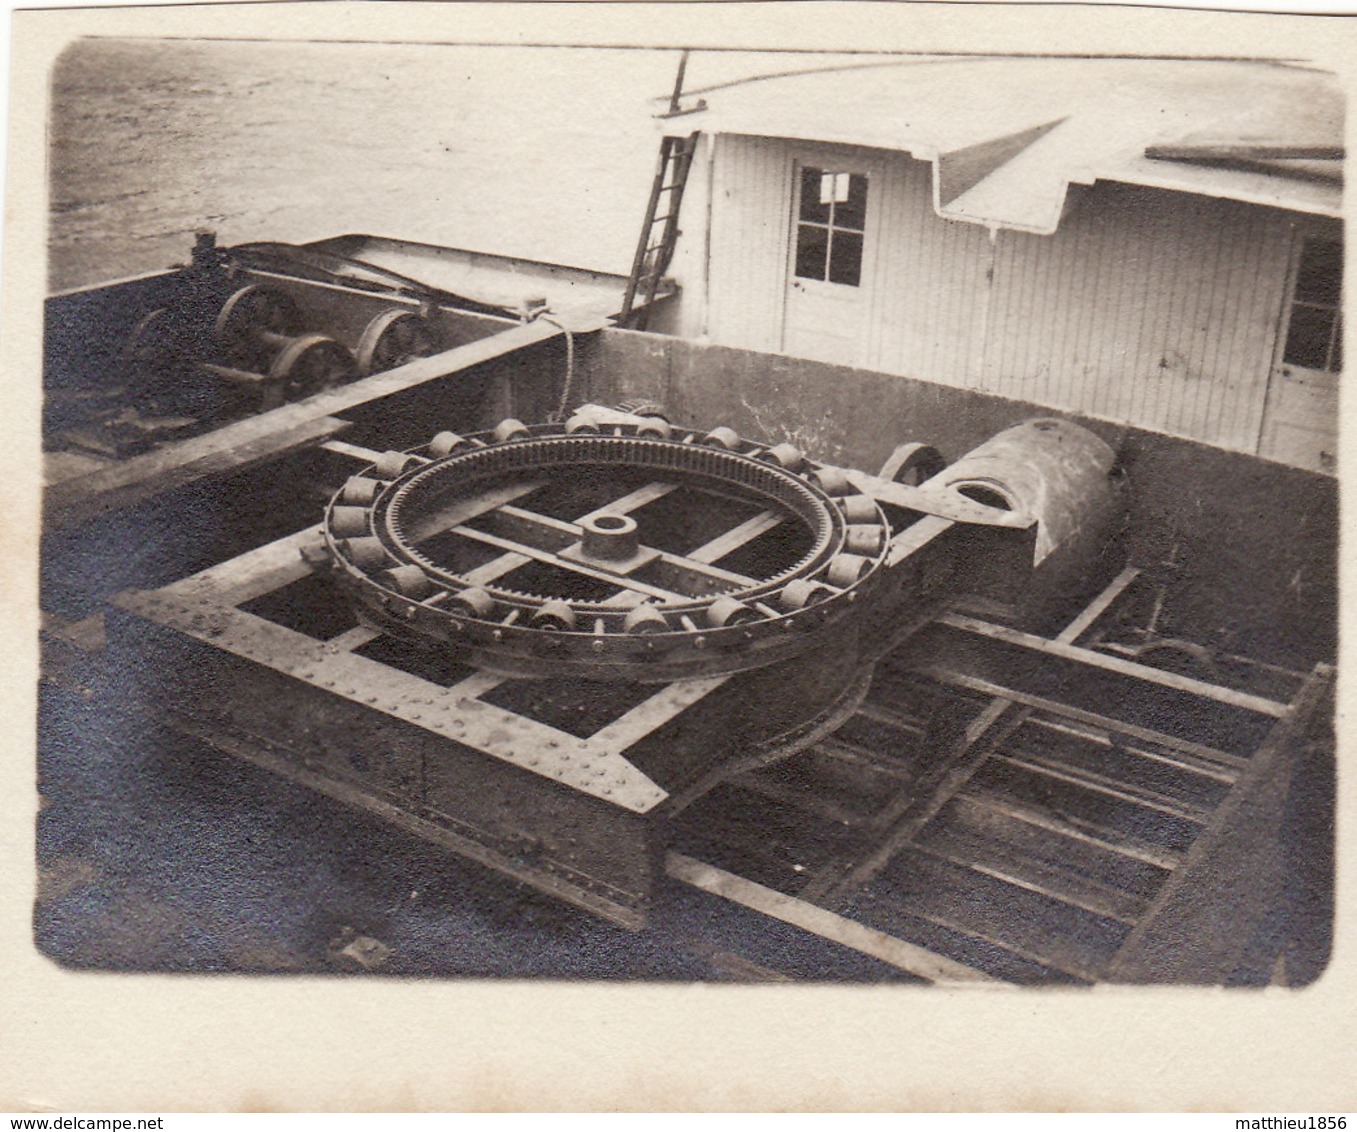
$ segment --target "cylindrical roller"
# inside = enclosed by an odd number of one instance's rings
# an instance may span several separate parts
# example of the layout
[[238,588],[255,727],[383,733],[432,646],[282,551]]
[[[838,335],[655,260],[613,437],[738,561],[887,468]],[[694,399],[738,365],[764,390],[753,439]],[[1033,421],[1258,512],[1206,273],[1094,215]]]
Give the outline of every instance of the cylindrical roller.
[[535,629],[562,631],[571,631],[575,628],[576,620],[575,612],[566,601],[553,600],[544,603],[531,617],[530,623]]
[[579,524],[582,532],[581,550],[586,556],[613,562],[624,562],[635,557],[639,549],[638,527],[635,520],[624,514],[603,514],[584,518]]
[[827,495],[834,497],[847,496],[856,490],[843,469],[832,466],[821,466],[811,473],[810,479]]
[[637,606],[629,611],[624,621],[624,629],[627,633],[642,634],[668,631],[669,625],[662,613],[653,605],[648,603]]
[[493,431],[494,440],[501,443],[529,435],[529,430],[520,420],[508,418],[499,422]]
[[820,583],[804,578],[797,578],[782,589],[779,600],[783,608],[789,611],[794,611],[806,608],[828,598],[832,591]]
[[826,573],[826,580],[832,585],[845,588],[857,582],[870,568],[872,564],[868,558],[849,553],[841,553],[832,560]]
[[849,524],[858,524],[878,522],[880,517],[876,503],[868,496],[861,494],[855,494],[839,497],[838,503],[846,519]]
[[496,603],[487,591],[478,587],[472,587],[454,594],[448,603],[455,612],[481,619],[489,619],[495,611]]
[[382,455],[373,466],[373,470],[378,477],[388,481],[397,479],[406,471],[411,461],[411,455],[399,451],[389,450]]
[[751,623],[762,619],[761,615],[753,608],[729,596],[723,596],[716,599],[706,610],[707,621],[714,627],[721,628]]
[[863,555],[875,555],[880,551],[884,537],[883,528],[876,524],[855,524],[847,527],[845,531],[845,547],[848,552]]
[[464,438],[452,431],[441,431],[434,436],[429,445],[428,450],[430,456],[436,459],[440,459],[449,455],[457,448],[466,442]]
[[579,413],[567,419],[564,426],[565,432],[570,435],[581,434],[597,434],[599,429],[596,423],[590,418]]
[[636,434],[643,436],[653,436],[663,439],[669,439],[672,430],[669,422],[660,417],[647,417],[636,426]]
[[803,452],[794,445],[784,442],[768,449],[761,454],[761,458],[777,464],[787,470],[793,472],[800,472],[807,462]]
[[734,430],[726,426],[720,426],[709,431],[703,439],[703,443],[720,447],[733,451],[737,450],[740,446],[740,437]]
[[345,504],[367,506],[371,504],[381,486],[380,481],[367,477],[355,475],[350,477],[343,488],[342,499]]
[[365,570],[371,570],[384,565],[390,557],[383,543],[379,538],[369,536],[345,539],[342,548],[345,555],[351,563]]
[[383,581],[388,587],[413,600],[421,600],[429,595],[434,589],[433,583],[419,566],[411,564],[387,570],[382,577]]
[[361,536],[368,534],[370,512],[366,507],[354,506],[334,506],[331,511],[329,530],[336,536],[343,538]]

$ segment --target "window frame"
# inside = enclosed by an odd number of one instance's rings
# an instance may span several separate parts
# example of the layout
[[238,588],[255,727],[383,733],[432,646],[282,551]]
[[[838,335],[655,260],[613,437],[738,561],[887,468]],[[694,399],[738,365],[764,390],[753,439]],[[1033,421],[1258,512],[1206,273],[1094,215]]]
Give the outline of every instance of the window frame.
[[[867,263],[867,236],[871,211],[873,171],[856,167],[854,163],[837,161],[829,155],[797,158],[793,165],[792,225],[790,266],[792,279],[811,284],[862,289]],[[836,222],[839,202],[831,198],[827,220],[822,221],[807,219],[803,217],[805,184],[807,172],[817,172],[820,178],[844,176],[850,179],[846,202],[852,195],[852,182],[855,177],[863,183],[861,228]],[[859,245],[856,261],[855,279],[851,282],[833,278],[835,241],[835,232],[858,237]],[[815,229],[825,234],[823,273],[817,275],[803,275],[800,270],[803,229]]]
[[[1297,233],[1288,283],[1283,324],[1280,328],[1278,347],[1279,364],[1283,367],[1311,374],[1327,374],[1336,379],[1342,374],[1341,363],[1343,325],[1343,276],[1345,272],[1345,249],[1341,232],[1335,235],[1311,231]],[[1338,295],[1333,303],[1299,297],[1299,290],[1307,249],[1318,244],[1335,244],[1339,253]],[[1288,354],[1297,309],[1321,312],[1328,316],[1328,334],[1324,349],[1324,359],[1322,366],[1311,366],[1291,359]],[[1340,364],[1334,366],[1335,354]]]

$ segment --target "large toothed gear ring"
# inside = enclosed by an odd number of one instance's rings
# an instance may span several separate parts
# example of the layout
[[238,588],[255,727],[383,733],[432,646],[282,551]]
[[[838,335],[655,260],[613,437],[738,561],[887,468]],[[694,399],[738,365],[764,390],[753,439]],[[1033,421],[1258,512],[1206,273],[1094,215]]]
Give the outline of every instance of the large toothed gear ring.
[[815,650],[824,657],[852,647],[867,598],[881,582],[890,529],[879,506],[788,445],[764,445],[740,439],[728,430],[656,429],[650,418],[615,418],[589,428],[504,421],[492,431],[464,437],[444,431],[416,450],[389,453],[349,481],[328,506],[323,529],[336,576],[357,602],[363,617],[384,631],[415,640],[481,667],[518,676],[666,681],[762,668]]

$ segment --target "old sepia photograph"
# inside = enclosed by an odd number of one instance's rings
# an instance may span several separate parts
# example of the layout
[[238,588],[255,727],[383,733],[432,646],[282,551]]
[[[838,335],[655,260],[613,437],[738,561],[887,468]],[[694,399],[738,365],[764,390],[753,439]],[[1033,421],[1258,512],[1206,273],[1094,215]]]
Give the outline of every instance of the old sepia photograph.
[[[459,4],[410,6],[278,5],[230,30],[209,12],[158,29],[134,9],[63,37],[45,71],[41,337],[41,612],[31,946],[62,973],[249,977],[249,985],[388,983],[900,988],[936,996],[1017,988],[1020,1000],[1166,985],[1296,997],[1325,976],[1335,937],[1335,791],[1345,91],[1318,17],[1239,15],[1227,40],[1164,32],[1067,45],[1058,37],[926,34],[932,5],[809,4],[765,36],[628,11],[610,32],[572,36],[506,16],[503,36],[455,31]],[[783,5],[674,5],[773,17]]]

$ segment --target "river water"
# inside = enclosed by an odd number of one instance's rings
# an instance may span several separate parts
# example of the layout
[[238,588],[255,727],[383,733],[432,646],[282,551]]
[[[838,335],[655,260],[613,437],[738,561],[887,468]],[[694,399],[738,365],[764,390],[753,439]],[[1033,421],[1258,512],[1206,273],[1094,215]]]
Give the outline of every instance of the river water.
[[[213,227],[225,244],[261,239],[299,242],[350,232],[370,233],[620,272],[628,270],[659,145],[651,100],[672,88],[677,52],[414,45],[91,39],[76,42],[60,58],[52,75],[50,288],[58,290],[165,267],[186,257],[195,228]],[[728,74],[757,69],[758,59],[725,57],[706,64]]]

